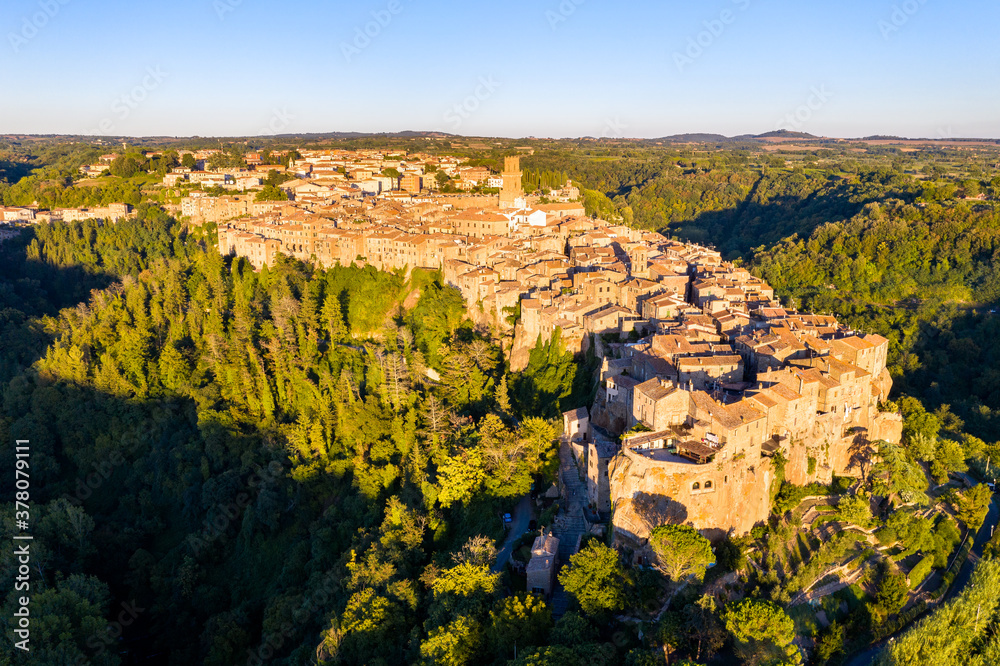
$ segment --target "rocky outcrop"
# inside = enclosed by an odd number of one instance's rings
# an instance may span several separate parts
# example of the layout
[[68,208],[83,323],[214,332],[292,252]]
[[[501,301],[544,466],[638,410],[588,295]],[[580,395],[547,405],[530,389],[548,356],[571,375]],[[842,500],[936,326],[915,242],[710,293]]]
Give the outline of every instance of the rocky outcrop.
[[[637,551],[643,549],[652,529],[663,524],[691,524],[712,539],[729,533],[744,534],[770,514],[770,490],[775,477],[775,466],[770,458],[749,455],[703,465],[674,462],[661,462],[626,448],[609,463],[615,541]],[[829,484],[834,476],[854,476],[860,474],[862,464],[870,464],[871,442],[881,439],[895,443],[901,440],[902,418],[894,413],[883,413],[874,408],[855,422],[867,425],[845,425],[843,415],[831,414],[817,415],[811,434],[807,437],[785,442],[783,448],[786,458],[785,479],[798,486],[815,482]]]
[[532,338],[526,331],[522,323],[518,322],[514,331],[513,344],[509,354],[509,360],[511,371],[515,372],[524,370],[528,365],[530,353],[537,343],[537,334]]
[[769,491],[775,476],[773,464],[768,458],[730,460],[704,465],[656,461],[626,448],[609,463],[615,540],[638,551],[644,545],[652,529],[666,523],[690,524],[710,537],[720,537],[732,531],[738,534],[745,534],[757,523],[766,520],[770,507]]

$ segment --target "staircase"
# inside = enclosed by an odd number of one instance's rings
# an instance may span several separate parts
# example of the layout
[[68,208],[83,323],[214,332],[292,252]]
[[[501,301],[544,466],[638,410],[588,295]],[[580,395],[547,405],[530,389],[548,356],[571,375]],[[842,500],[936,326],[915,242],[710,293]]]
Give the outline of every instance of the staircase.
[[[568,563],[570,557],[578,551],[582,539],[589,531],[589,526],[584,516],[583,510],[587,502],[587,491],[585,481],[581,479],[578,468],[573,458],[568,441],[563,439],[560,445],[560,484],[562,495],[562,507],[552,527],[553,533],[560,541],[558,556],[560,567]],[[549,603],[554,617],[559,618],[566,612],[569,600],[561,585],[557,582]]]

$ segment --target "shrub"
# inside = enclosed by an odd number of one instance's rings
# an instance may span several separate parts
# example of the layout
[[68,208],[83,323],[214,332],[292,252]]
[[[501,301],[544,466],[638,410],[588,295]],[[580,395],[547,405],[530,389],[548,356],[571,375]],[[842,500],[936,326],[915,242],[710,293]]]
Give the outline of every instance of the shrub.
[[909,578],[910,589],[916,589],[926,578],[932,572],[935,557],[932,555],[927,555],[910,571],[908,578]]

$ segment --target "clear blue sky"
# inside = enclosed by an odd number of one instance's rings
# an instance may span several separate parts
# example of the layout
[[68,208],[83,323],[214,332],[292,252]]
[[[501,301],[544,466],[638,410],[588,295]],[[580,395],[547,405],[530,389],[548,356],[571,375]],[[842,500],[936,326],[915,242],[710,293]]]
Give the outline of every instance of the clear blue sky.
[[[227,0],[126,1],[122,0],[4,0],[0,6],[0,133],[81,133],[218,136],[286,132],[440,130],[470,135],[655,137],[684,132],[759,133],[783,127],[829,136],[888,134],[925,137],[1000,137],[1000,4],[993,0],[840,0],[710,0],[706,1],[514,0],[495,2],[420,0],[299,1]],[[367,45],[355,35],[367,26],[375,35]],[[384,26],[373,23],[373,13],[382,13]]]

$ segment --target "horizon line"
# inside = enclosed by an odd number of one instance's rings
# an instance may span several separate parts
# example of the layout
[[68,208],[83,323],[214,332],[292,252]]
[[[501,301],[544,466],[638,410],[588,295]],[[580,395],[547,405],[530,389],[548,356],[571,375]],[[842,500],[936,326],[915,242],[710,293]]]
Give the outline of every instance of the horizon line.
[[[0,137],[7,139],[26,138],[43,138],[47,139],[78,138],[97,141],[129,139],[148,140],[166,139],[175,140],[251,140],[275,140],[324,137],[334,139],[352,139],[372,137],[404,138],[506,140],[511,141],[577,141],[586,140],[602,142],[643,142],[665,140],[693,143],[707,143],[724,140],[728,141],[782,139],[793,141],[836,141],[840,142],[877,141],[924,142],[937,143],[960,142],[1000,142],[1000,136],[912,137],[887,134],[877,134],[855,137],[817,135],[789,130],[774,130],[758,134],[745,133],[731,136],[713,132],[682,132],[668,135],[650,136],[619,137],[586,135],[561,137],[528,135],[522,136],[488,135],[466,135],[430,130],[372,131],[340,130],[290,132],[278,134],[188,135],[154,134],[132,135],[104,135],[57,132],[48,133],[28,132],[0,132]],[[693,137],[707,137],[702,141]]]

